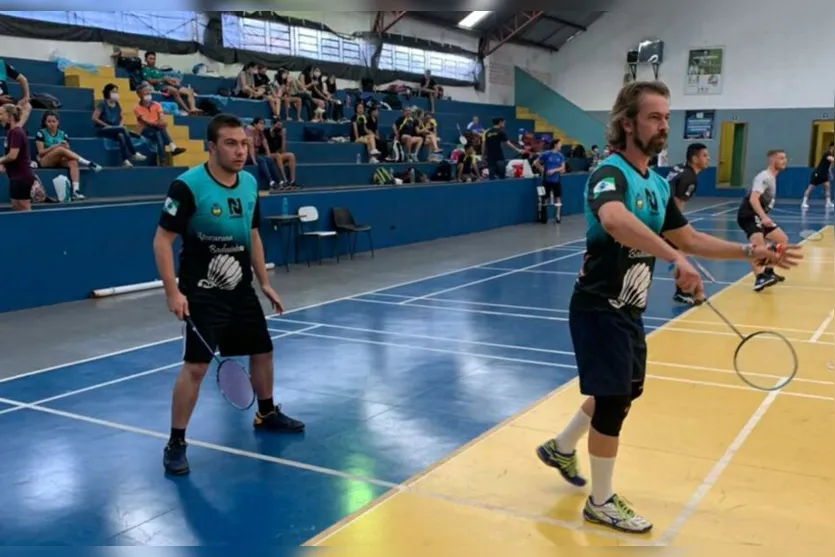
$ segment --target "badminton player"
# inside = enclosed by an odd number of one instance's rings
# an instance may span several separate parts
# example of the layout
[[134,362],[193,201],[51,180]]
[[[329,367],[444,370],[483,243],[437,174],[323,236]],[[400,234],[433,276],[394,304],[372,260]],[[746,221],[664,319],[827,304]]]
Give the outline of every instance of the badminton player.
[[[667,176],[673,200],[679,210],[683,213],[686,205],[696,193],[698,186],[698,174],[709,166],[710,158],[707,146],[701,143],[694,143],[689,145],[686,154],[686,162],[682,165],[676,165]],[[673,298],[675,302],[691,305],[695,302],[692,297],[677,287]]]
[[[621,429],[634,400],[643,394],[647,352],[642,316],[644,311],[657,257],[674,267],[678,287],[699,299],[704,299],[701,277],[686,259],[684,253],[715,259],[739,260],[761,258],[782,266],[794,265],[801,256],[794,245],[772,250],[763,245],[736,244],[696,231],[678,209],[666,180],[648,168],[650,159],[663,149],[667,141],[670,110],[668,87],[659,82],[636,82],[626,85],[619,94],[610,115],[607,138],[614,151],[591,175],[586,187],[585,215],[587,224],[586,253],[569,307],[569,324],[579,376],[580,391],[588,397],[564,431],[536,449],[541,461],[558,470],[565,480],[579,487],[587,483],[579,471],[576,447],[587,432],[591,466],[591,491],[582,513],[587,521],[625,532],[642,533],[652,529],[651,522],[636,512],[614,489],[613,478]],[[679,248],[672,248],[665,238]]]
[[[782,229],[775,224],[768,214],[775,205],[777,175],[787,167],[787,157],[783,150],[776,149],[767,152],[767,168],[756,175],[751,188],[745,193],[737,212],[737,224],[745,233],[752,245],[759,247],[766,245],[766,240],[780,244],[788,243],[788,237]],[[751,260],[750,263],[755,276],[754,290],[758,292],[786,279],[775,272],[766,260]]]
[[835,161],[835,143],[830,143],[829,147],[822,157],[818,165],[813,172],[810,179],[810,184],[807,188],[804,194],[801,207],[804,209],[809,209],[808,199],[814,188],[823,184],[824,188],[827,209],[835,207],[831,198],[830,177],[830,169]]
[[[304,424],[283,414],[273,401],[273,348],[264,313],[252,283],[253,271],[264,295],[276,311],[283,311],[279,297],[270,285],[259,230],[260,214],[257,182],[251,174],[243,170],[247,157],[247,138],[241,121],[234,116],[222,114],[213,118],[208,127],[209,162],[182,173],[173,183],[163,206],[153,246],[158,271],[164,285],[169,310],[182,320],[188,315],[212,351],[208,349],[189,327],[185,327],[184,364],[173,388],[170,439],[165,449],[163,461],[167,473],[180,476],[190,472],[186,452],[185,432],[198,398],[199,390],[213,356],[213,350],[218,347],[222,356],[249,356],[251,380],[259,402],[254,421],[255,429],[273,432],[301,432]],[[179,285],[174,273],[173,243],[177,236],[181,236]]]

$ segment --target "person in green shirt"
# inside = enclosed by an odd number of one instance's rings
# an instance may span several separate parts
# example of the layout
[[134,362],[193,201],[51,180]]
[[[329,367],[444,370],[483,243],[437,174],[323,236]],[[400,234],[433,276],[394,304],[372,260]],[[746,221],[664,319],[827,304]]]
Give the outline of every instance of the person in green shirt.
[[180,107],[191,115],[195,115],[203,113],[196,106],[194,92],[191,88],[182,86],[179,79],[167,75],[156,66],[156,52],[148,51],[145,55],[145,60],[146,64],[143,68],[142,73],[143,80],[151,85],[157,91],[173,98]]

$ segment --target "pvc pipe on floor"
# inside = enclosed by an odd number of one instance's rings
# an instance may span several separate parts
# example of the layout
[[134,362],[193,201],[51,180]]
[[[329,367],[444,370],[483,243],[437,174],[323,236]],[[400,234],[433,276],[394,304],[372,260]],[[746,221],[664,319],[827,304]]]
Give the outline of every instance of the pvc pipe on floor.
[[[164,283],[160,280],[146,282],[126,285],[94,290],[91,294],[91,298],[100,298],[109,297],[126,294],[147,291],[162,288]],[[275,263],[266,263],[267,270],[273,270],[275,267]]]

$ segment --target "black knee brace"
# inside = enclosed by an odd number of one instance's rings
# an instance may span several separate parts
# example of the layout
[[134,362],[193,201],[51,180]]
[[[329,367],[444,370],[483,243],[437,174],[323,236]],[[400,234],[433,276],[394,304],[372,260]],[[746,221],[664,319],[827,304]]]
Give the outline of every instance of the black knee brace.
[[613,396],[595,397],[595,408],[591,423],[592,427],[601,434],[612,437],[619,437],[623,423],[629,411],[631,404],[631,396],[627,395],[625,396]]

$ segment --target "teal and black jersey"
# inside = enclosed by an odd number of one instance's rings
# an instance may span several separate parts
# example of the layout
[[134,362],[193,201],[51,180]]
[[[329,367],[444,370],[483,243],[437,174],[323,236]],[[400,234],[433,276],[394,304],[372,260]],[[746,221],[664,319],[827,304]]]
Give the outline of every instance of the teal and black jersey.
[[257,180],[247,171],[239,172],[236,184],[230,187],[225,186],[216,181],[209,171],[206,164],[192,168],[181,175],[171,184],[158,224],[164,229],[178,234],[183,238],[180,256],[179,283],[181,291],[188,292],[197,289],[221,291],[234,291],[251,287],[252,276],[251,261],[251,239],[252,229],[258,229],[260,221],[260,210]]
[[668,182],[652,170],[643,175],[619,154],[614,154],[604,160],[590,176],[586,186],[584,212],[587,225],[586,250],[582,267],[575,286],[572,307],[588,309],[623,309],[639,313],[645,310],[656,259],[648,253],[621,245],[605,231],[599,220],[598,212],[607,202],[622,202],[629,212],[657,234],[687,226],[687,221],[674,203]]
[[41,128],[36,134],[35,138],[37,142],[43,142],[46,149],[61,144],[65,142],[69,143],[69,136],[62,130],[59,128],[53,136],[47,128]]

